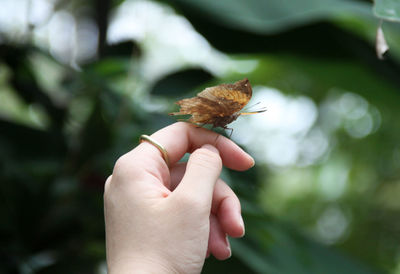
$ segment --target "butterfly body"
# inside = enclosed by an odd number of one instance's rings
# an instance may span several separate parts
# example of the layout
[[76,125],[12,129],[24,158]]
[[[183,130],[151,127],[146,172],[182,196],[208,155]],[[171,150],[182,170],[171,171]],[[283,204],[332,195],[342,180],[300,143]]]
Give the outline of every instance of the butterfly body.
[[227,129],[226,125],[229,124],[237,119],[240,115],[240,113],[235,113],[229,116],[215,117],[212,122],[208,124],[213,124],[213,127],[220,127],[226,129]]
[[[193,123],[201,125],[210,124],[214,127],[219,127],[227,129],[226,125],[234,121],[241,115],[240,111],[249,101],[252,95],[252,89],[249,81],[246,77],[245,79],[238,81],[233,84],[223,84],[216,86],[207,88],[195,96],[197,97],[183,99],[176,102],[180,107],[179,112],[170,113],[170,115],[192,115],[187,121]],[[263,111],[253,112],[254,113],[262,112]]]

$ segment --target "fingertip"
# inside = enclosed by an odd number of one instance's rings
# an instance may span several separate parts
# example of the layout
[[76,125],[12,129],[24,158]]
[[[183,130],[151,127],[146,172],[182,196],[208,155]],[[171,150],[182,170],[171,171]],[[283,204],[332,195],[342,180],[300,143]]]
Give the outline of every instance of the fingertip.
[[210,217],[210,227],[209,246],[209,250],[217,260],[224,260],[230,258],[232,253],[227,234],[222,229],[216,216],[212,214]]
[[227,259],[231,257],[232,256],[232,252],[229,240],[228,235],[225,236],[226,245],[226,249],[228,253],[227,252],[228,256],[224,259]]
[[253,157],[251,157],[248,153],[247,156],[248,154],[250,164],[250,168],[254,167],[255,165],[255,161]]
[[236,238],[244,237],[243,236],[245,232],[244,223],[241,215],[240,202],[236,199],[231,197],[224,199],[220,206],[218,210],[218,217],[221,223],[223,230],[230,236]]
[[232,169],[240,171],[244,171],[249,169],[255,165],[255,162],[253,158],[239,146],[232,141],[224,137],[220,138],[216,145],[218,149],[223,160],[225,166]]
[[229,240],[227,240],[226,244],[217,249],[216,249],[213,251],[212,252],[213,256],[218,260],[225,260],[229,259],[232,255],[231,246],[230,248]]
[[243,164],[240,168],[237,169],[240,171],[245,171],[255,166],[255,161],[253,157],[248,154],[249,153],[244,152],[245,154],[245,160],[242,161],[246,163],[247,164]]

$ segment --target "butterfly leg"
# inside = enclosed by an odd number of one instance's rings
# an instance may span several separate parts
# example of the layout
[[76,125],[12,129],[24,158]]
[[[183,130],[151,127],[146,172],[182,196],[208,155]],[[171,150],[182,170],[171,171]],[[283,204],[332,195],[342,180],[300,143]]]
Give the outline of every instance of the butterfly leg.
[[[218,137],[221,137],[219,136],[221,135],[216,132],[217,133],[216,136],[215,140],[214,141],[215,147],[216,145]],[[212,132],[214,128],[216,128],[213,123],[213,125],[211,128]]]
[[230,130],[231,131],[229,136],[229,140],[230,139],[233,133],[233,128],[224,127],[225,130]]

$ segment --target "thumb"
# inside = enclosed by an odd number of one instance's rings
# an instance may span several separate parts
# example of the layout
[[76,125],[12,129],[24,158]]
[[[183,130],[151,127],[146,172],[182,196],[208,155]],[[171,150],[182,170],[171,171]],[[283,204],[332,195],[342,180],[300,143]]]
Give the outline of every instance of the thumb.
[[184,195],[194,199],[196,201],[211,205],[212,197],[215,185],[220,175],[222,168],[222,161],[218,151],[213,145],[206,144],[194,151],[189,158],[184,176],[174,192],[180,195]]

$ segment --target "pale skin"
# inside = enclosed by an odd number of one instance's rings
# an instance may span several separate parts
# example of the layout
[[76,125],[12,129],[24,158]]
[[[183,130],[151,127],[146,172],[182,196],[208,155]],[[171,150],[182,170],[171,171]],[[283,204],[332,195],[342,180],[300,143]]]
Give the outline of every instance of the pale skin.
[[[249,169],[254,165],[254,160],[232,141],[211,131],[187,123],[179,122],[158,131],[150,136],[161,143],[167,151],[171,162],[170,167],[167,166],[159,150],[148,142],[144,142],[118,159],[112,174],[106,181],[104,196],[106,235],[107,263],[109,273],[200,273],[206,258],[210,253],[219,260],[227,259],[232,255],[227,234],[231,237],[242,237],[245,232],[239,199],[227,184],[219,178],[223,165],[231,169],[242,171]],[[178,162],[186,152],[191,153],[187,164]]]

